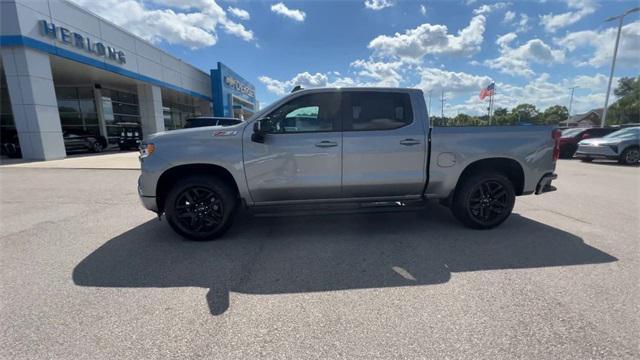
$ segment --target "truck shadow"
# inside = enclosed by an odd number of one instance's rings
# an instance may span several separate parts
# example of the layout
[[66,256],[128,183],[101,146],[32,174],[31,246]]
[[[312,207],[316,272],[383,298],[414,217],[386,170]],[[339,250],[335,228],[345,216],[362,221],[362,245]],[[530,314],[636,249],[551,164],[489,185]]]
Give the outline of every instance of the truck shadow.
[[222,314],[229,308],[229,291],[251,294],[276,294],[439,284],[448,282],[453,272],[577,265],[613,262],[616,258],[584,243],[579,237],[516,214],[500,227],[490,231],[477,231],[464,228],[453,220],[446,209],[431,204],[425,211],[338,215],[259,217],[240,219],[223,240],[203,243],[182,241],[165,222],[149,221],[108,241],[79,263],[72,272],[75,285],[97,287],[208,287],[207,301],[212,315]]

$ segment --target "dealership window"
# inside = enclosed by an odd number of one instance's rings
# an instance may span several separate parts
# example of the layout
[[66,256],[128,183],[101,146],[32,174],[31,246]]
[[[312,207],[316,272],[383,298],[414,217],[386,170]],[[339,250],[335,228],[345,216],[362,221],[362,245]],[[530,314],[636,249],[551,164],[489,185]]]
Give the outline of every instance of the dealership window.
[[163,111],[165,130],[171,130],[184,128],[187,119],[198,115],[198,113],[194,98],[186,96],[178,99],[173,99],[163,98]]
[[106,89],[102,88],[102,103],[104,119],[109,144],[117,144],[122,126],[141,126],[139,107],[139,102],[137,94],[130,92],[112,89]]
[[100,130],[93,92],[93,87],[56,87],[55,89],[62,130],[78,133],[88,133],[96,135],[100,135]]
[[4,71],[0,68],[0,144],[13,143],[17,144],[18,142],[17,133],[11,106],[6,79],[4,75]]

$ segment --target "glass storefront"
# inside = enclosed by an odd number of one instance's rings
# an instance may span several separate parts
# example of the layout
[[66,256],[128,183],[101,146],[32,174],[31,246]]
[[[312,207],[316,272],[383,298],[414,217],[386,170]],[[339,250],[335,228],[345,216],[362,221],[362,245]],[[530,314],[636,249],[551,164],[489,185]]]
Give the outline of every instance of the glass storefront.
[[70,87],[62,86],[55,88],[58,107],[62,130],[74,133],[86,133],[96,135],[100,135],[100,130],[94,97],[93,87]]
[[17,134],[10,100],[4,71],[0,71],[0,144],[3,153],[5,152],[4,145],[12,143],[18,143]]
[[163,111],[165,130],[172,130],[184,128],[187,119],[196,116],[198,114],[194,99],[190,97],[185,97],[178,102],[165,99],[163,99]]
[[141,126],[138,96],[134,93],[111,89],[102,89],[102,105],[105,125],[109,144],[117,144],[122,125],[131,126]]

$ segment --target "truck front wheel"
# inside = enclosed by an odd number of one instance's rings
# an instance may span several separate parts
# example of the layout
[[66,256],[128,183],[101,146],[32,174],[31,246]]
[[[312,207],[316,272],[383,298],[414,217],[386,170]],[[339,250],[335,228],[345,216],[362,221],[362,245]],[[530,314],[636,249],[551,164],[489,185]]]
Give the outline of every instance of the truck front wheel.
[[181,180],[174,185],[167,195],[165,203],[165,212],[167,220],[173,229],[181,235],[189,239],[199,241],[212,240],[219,237],[226,232],[231,225],[237,204],[237,200],[233,190],[224,182],[214,177],[202,176],[192,176]]
[[515,192],[512,182],[506,177],[498,173],[485,173],[469,176],[456,191],[451,205],[451,209],[454,216],[466,226],[477,229],[489,229],[497,226],[506,220],[511,213],[515,202]]

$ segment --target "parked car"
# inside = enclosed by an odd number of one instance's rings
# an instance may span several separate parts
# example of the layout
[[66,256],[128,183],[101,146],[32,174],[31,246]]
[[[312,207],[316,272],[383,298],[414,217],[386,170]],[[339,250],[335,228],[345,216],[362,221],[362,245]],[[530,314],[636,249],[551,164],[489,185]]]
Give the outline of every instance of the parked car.
[[550,126],[527,126],[431,128],[422,91],[417,89],[344,88],[302,90],[293,93],[262,110],[246,122],[212,132],[206,129],[186,129],[151,135],[141,146],[141,173],[138,185],[140,198],[145,208],[165,216],[175,231],[189,239],[206,240],[218,237],[228,230],[239,204],[250,207],[277,205],[307,204],[404,202],[437,199],[449,207],[456,218],[471,228],[488,229],[501,224],[511,213],[517,195],[542,194],[556,189],[551,185],[559,152],[559,131]]
[[[107,146],[107,141],[105,137],[98,135],[77,131],[63,131],[63,139],[66,152],[73,152],[89,151],[94,152],[102,152]],[[18,158],[22,156],[17,134],[17,132],[12,141],[3,144],[3,152],[8,156],[14,158]]]
[[602,128],[598,127],[592,128],[571,128],[563,130],[560,139],[560,158],[572,158],[576,151],[578,146],[578,142],[585,139],[594,138],[599,138],[620,129],[618,128],[606,127]]
[[69,152],[81,151],[102,152],[107,146],[107,141],[105,137],[81,131],[63,131],[63,138],[66,151]]
[[210,126],[229,126],[238,124],[242,122],[242,120],[234,118],[216,117],[198,117],[194,118],[190,118],[186,120],[185,128],[190,128]]
[[594,159],[617,159],[619,163],[628,165],[637,164],[640,160],[640,127],[627,127],[607,135],[598,139],[588,139],[579,142],[575,156],[586,162],[590,162]]
[[120,134],[118,140],[118,145],[120,150],[138,149],[142,140],[142,131],[140,125],[136,123],[120,123]]

